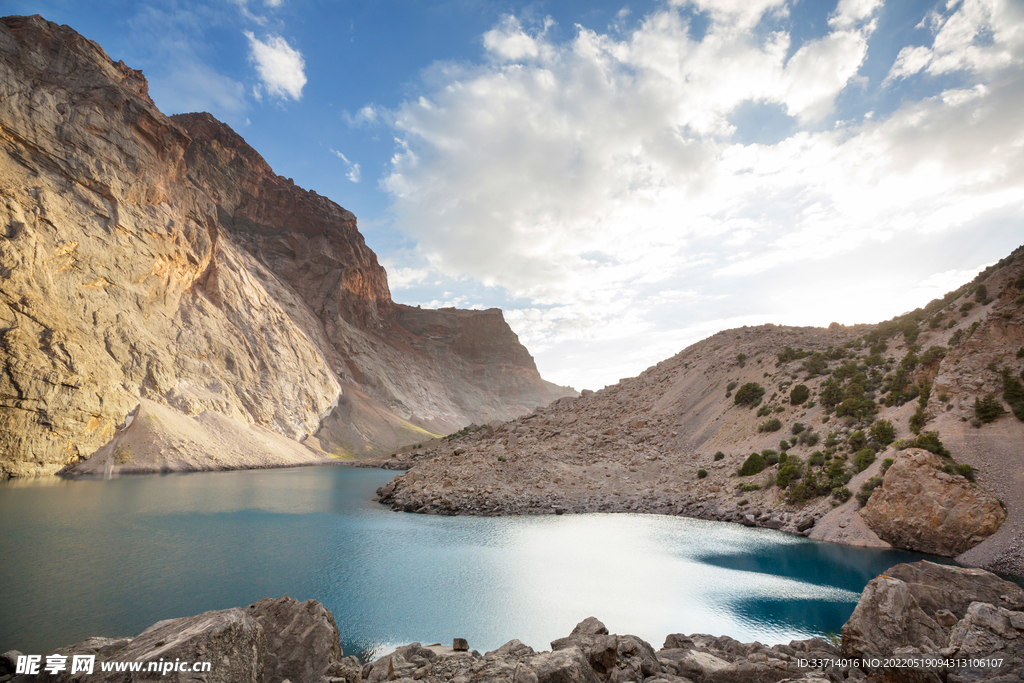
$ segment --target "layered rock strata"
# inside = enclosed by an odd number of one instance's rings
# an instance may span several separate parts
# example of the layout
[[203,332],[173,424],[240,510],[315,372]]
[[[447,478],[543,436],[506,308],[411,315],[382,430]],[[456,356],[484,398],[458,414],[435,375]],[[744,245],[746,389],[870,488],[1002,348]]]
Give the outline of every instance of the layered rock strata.
[[[149,98],[144,77],[70,29],[35,16],[0,19],[0,476],[47,474],[76,463],[138,428],[130,419],[145,400],[188,418],[228,420],[245,441],[259,444],[254,463],[295,464],[296,459],[262,437],[261,430],[308,445],[303,462],[319,462],[329,455],[362,457],[421,440],[475,420],[509,419],[570,391],[542,381],[531,358],[497,311],[419,311],[392,302],[384,271],[358,231],[352,213],[280,176],[232,130],[206,113],[166,118]],[[170,437],[153,443],[136,436],[131,471],[180,469],[182,458],[170,457]],[[187,468],[219,467],[216,453],[196,439],[198,453]],[[107,458],[114,471],[128,464]]]

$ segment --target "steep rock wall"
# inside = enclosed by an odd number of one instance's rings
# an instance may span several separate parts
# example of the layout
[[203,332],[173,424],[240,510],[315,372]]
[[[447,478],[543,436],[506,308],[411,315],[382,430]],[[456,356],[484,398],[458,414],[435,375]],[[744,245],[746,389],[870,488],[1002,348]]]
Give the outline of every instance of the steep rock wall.
[[[151,102],[143,74],[111,59],[96,43],[37,16],[0,19],[0,476],[52,473],[91,455],[129,427],[127,416],[144,399],[193,417],[209,412],[299,441],[321,432],[312,444],[336,455],[380,452],[423,437],[424,426],[438,431],[480,419],[510,418],[552,398],[528,354],[498,314],[462,312],[459,321],[487,318],[481,332],[501,339],[468,344],[483,352],[470,362],[442,340],[422,338],[402,327],[382,268],[358,231],[353,214],[277,175],[238,135],[207,114],[168,119]],[[139,441],[136,455],[151,469],[177,468],[176,460],[164,458],[165,444]],[[372,425],[352,424],[353,415],[381,414]],[[331,441],[327,423],[348,434],[344,444]],[[495,358],[486,356],[493,346],[514,349]],[[274,463],[274,454],[261,453],[260,464]],[[362,411],[338,411],[356,401]],[[324,458],[310,450],[310,462]]]

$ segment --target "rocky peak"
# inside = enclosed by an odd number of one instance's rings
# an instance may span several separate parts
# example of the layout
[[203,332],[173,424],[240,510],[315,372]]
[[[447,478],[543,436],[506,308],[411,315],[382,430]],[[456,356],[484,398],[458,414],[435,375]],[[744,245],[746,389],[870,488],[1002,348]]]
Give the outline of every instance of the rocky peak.
[[[48,474],[72,465],[97,471],[142,471],[279,465],[378,454],[478,420],[509,419],[568,392],[542,381],[533,362],[498,313],[465,311],[401,313],[391,299],[385,271],[365,243],[351,212],[279,175],[234,130],[205,113],[165,117],[149,99],[145,79],[72,30],[33,16],[0,19],[0,475]],[[95,453],[102,462],[82,463]]]

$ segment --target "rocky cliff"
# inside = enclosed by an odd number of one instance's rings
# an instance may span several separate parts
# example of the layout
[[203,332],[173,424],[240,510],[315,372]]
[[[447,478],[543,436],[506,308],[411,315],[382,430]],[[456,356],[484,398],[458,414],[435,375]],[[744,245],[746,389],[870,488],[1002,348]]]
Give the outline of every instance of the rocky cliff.
[[[496,311],[420,311],[392,303],[385,273],[359,233],[352,213],[276,174],[241,137],[206,113],[166,118],[149,99],[143,74],[111,59],[97,44],[37,16],[0,19],[0,476],[53,473],[103,451],[103,460],[82,467],[136,471],[247,466],[247,456],[261,466],[379,453],[476,421],[510,418],[572,391],[542,381],[530,356]],[[249,446],[228,464],[205,437],[212,429]]]
[[496,422],[427,450],[403,455],[393,465],[412,469],[379,491],[380,499],[396,509],[438,514],[500,514],[619,511],[685,515],[787,530],[821,540],[956,555],[964,562],[1024,576],[1024,469],[1020,465],[1024,428],[1024,249],[1019,249],[969,283],[911,313],[874,325],[799,328],[770,325],[723,331],[616,385],[559,402],[509,423]]
[[[195,673],[174,668],[178,663],[211,662],[211,671],[200,674],[201,680],[231,683],[374,683],[385,681],[544,683],[769,683],[781,682],[836,683],[841,681],[947,683],[1008,683],[1021,680],[1024,657],[1024,590],[987,572],[920,562],[899,565],[868,583],[853,614],[842,629],[841,648],[819,637],[771,646],[739,642],[727,636],[668,634],[660,651],[637,636],[612,634],[596,617],[584,618],[569,635],[551,642],[551,650],[539,652],[515,639],[485,654],[470,649],[466,639],[454,638],[453,646],[410,644],[364,665],[354,656],[344,657],[334,616],[317,601],[299,602],[290,598],[264,599],[252,605],[159,622],[134,638],[92,638],[51,653],[69,663],[74,655],[95,657],[94,672],[87,680],[115,682],[131,680],[197,680]],[[0,682],[61,681],[82,680],[68,671],[18,675],[19,651],[0,654]],[[152,662],[160,673],[139,676],[101,670],[103,662]]]

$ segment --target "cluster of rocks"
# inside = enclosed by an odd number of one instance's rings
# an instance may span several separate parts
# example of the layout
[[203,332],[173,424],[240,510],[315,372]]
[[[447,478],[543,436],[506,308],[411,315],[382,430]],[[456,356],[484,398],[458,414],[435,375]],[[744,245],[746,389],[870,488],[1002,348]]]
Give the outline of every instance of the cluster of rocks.
[[[98,661],[211,661],[209,673],[176,672],[152,677],[162,680],[246,683],[376,683],[383,681],[546,683],[839,683],[844,681],[938,683],[1019,683],[1024,665],[1024,590],[986,571],[920,562],[896,566],[870,582],[842,633],[841,646],[816,638],[769,646],[758,643],[741,643],[727,636],[670,634],[659,651],[638,636],[613,634],[593,616],[579,623],[567,637],[552,641],[550,651],[539,652],[516,639],[484,654],[470,649],[465,639],[456,638],[451,647],[413,643],[365,664],[352,656],[344,658],[334,617],[318,601],[299,602],[290,598],[266,599],[249,606],[159,622],[134,638],[93,638],[57,651],[58,655],[95,654]],[[20,653],[11,651],[0,656],[0,683],[27,683],[39,680],[120,682],[150,680],[144,676],[119,672],[27,676],[15,675],[13,665]],[[903,660],[900,666],[870,663],[872,657]],[[946,664],[920,663],[924,658],[948,660]]]

